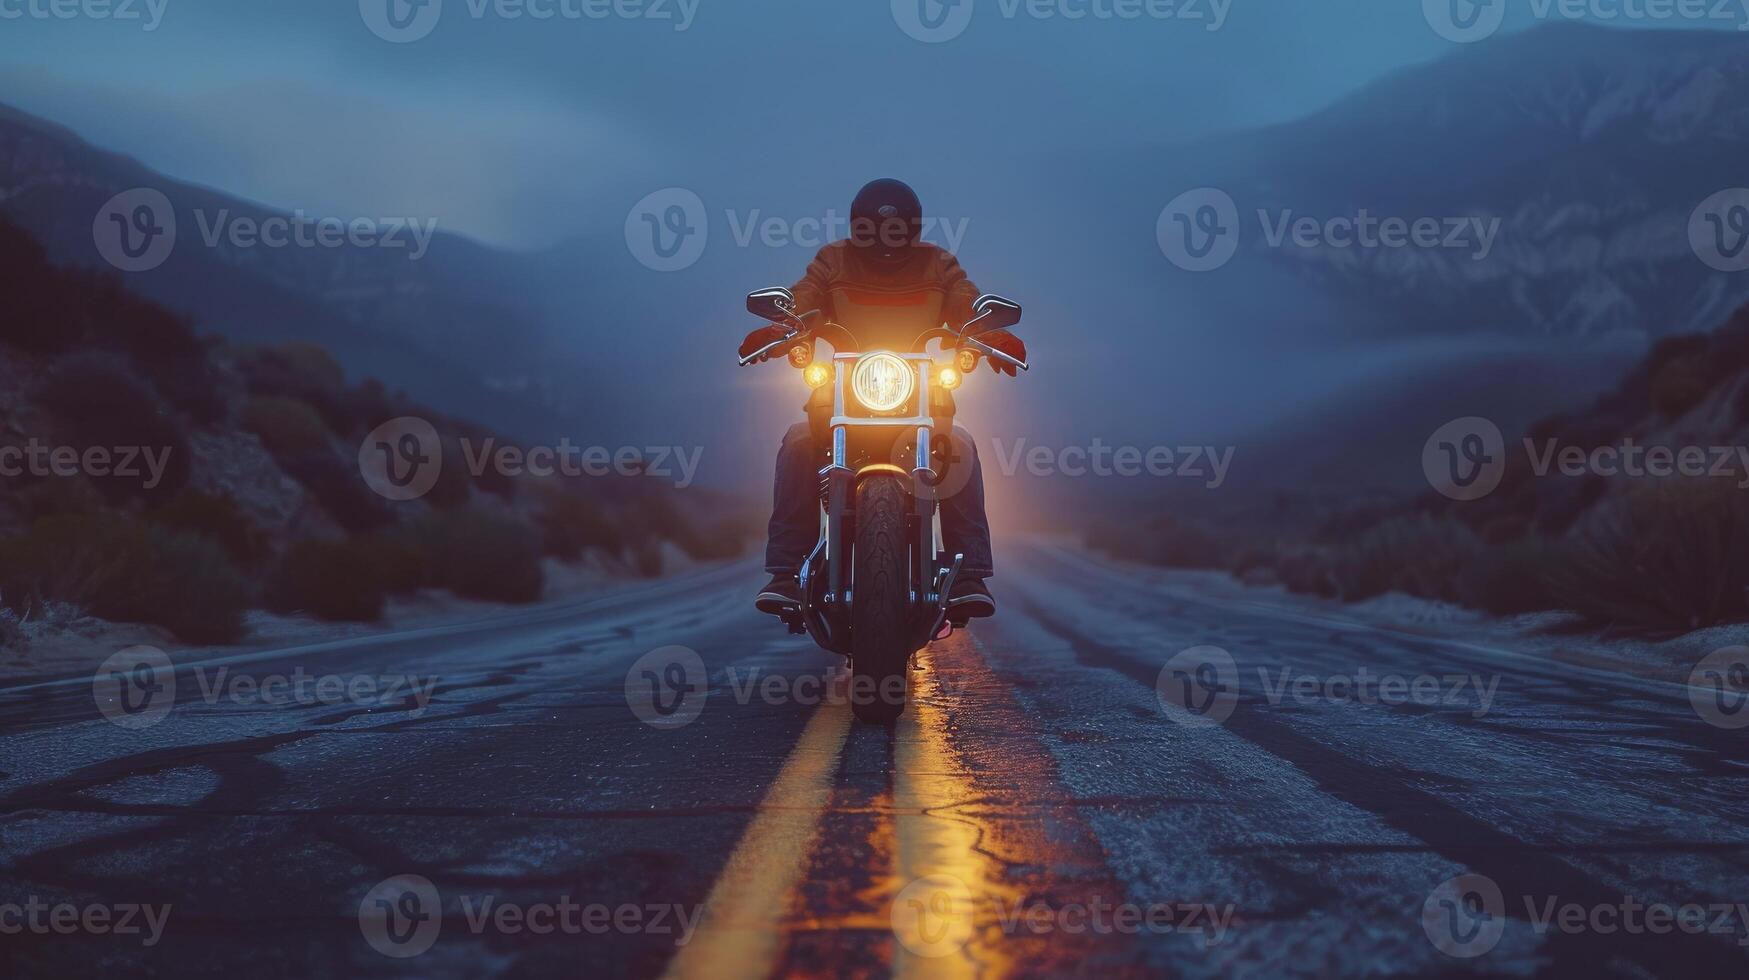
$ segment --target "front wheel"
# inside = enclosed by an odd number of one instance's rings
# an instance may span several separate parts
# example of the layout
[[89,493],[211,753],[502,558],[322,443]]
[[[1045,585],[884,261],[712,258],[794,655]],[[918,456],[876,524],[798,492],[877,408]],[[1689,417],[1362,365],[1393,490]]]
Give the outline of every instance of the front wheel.
[[852,566],[852,702],[855,716],[864,722],[887,723],[903,713],[907,696],[910,650],[906,627],[908,603],[907,523],[908,497],[903,483],[896,476],[878,475],[861,482],[856,493],[856,530]]

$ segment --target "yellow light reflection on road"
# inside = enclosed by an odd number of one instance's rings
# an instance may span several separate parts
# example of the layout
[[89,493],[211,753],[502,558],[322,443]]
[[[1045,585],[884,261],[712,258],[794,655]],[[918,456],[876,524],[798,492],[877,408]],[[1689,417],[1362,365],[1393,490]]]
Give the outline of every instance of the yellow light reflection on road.
[[982,849],[989,831],[968,808],[978,800],[978,789],[952,748],[946,708],[940,702],[928,649],[917,654],[923,670],[913,672],[913,701],[895,728],[893,803],[896,865],[890,914],[895,937],[893,975],[910,979],[1006,976],[1014,965],[1004,957],[998,914],[1003,907],[1014,907],[1022,896],[1003,881],[1001,866]]

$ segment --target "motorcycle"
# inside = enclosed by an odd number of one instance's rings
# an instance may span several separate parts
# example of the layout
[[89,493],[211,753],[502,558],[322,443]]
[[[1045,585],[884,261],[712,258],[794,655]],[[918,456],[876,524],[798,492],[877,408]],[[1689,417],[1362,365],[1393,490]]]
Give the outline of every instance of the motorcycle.
[[[847,657],[852,671],[850,697],[856,717],[866,722],[889,722],[903,713],[908,693],[909,662],[914,652],[967,624],[950,620],[947,601],[961,570],[964,555],[942,552],[937,488],[947,482],[953,465],[954,392],[985,357],[1025,372],[1028,364],[979,340],[979,335],[1016,326],[1023,312],[1017,303],[988,293],[973,304],[974,317],[957,330],[929,329],[907,350],[861,350],[850,330],[823,319],[820,311],[798,312],[790,289],[773,286],[748,295],[747,311],[785,330],[785,336],[739,359],[743,367],[782,353],[812,391],[807,409],[820,456],[821,536],[798,574],[803,602],[784,611],[781,618],[792,634],[808,634],[820,647]],[[952,358],[942,366],[927,348],[938,340]],[[829,360],[815,359],[819,342],[832,346]]]

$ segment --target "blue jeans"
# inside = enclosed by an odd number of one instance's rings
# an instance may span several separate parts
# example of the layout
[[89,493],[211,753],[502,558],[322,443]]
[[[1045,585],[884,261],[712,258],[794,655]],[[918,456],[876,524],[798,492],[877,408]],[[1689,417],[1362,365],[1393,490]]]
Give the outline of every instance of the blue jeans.
[[[773,513],[769,527],[765,569],[772,575],[796,575],[820,537],[819,470],[824,463],[823,447],[816,447],[810,425],[804,421],[788,429],[777,457]],[[984,579],[993,573],[990,530],[985,508],[981,465],[973,439],[963,428],[955,427],[950,466],[970,467],[966,473],[945,473],[939,500],[944,543],[949,554],[963,554],[962,578]]]

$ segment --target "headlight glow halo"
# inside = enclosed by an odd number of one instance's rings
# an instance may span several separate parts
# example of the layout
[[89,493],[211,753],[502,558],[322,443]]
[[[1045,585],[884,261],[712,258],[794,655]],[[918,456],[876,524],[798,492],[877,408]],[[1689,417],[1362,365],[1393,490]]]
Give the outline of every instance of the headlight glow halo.
[[900,408],[911,398],[916,386],[915,371],[909,363],[897,355],[889,352],[877,352],[862,356],[857,360],[851,376],[851,389],[856,400],[866,409],[877,412],[888,412]]

